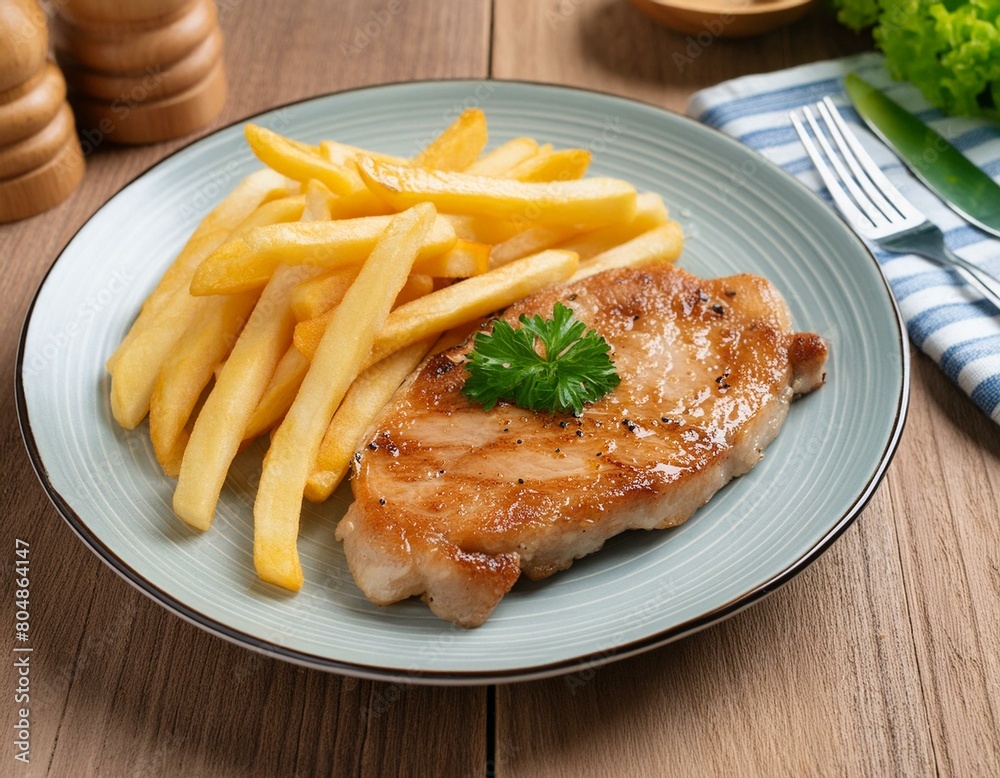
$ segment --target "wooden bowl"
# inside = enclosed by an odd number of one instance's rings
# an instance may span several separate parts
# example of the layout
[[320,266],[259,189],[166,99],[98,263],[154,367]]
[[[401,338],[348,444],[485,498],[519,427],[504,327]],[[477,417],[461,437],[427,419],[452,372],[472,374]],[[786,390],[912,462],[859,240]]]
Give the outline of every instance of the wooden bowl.
[[745,37],[761,34],[796,21],[808,11],[813,0],[629,0],[637,9],[665,26],[678,31],[694,35],[706,35],[713,39],[719,37]]

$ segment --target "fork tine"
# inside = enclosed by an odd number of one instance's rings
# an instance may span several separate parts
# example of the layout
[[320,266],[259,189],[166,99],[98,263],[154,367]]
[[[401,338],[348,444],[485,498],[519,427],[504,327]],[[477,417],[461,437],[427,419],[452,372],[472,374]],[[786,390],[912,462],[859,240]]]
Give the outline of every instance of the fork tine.
[[[897,210],[885,197],[879,189],[871,180],[859,161],[856,153],[845,139],[845,130],[849,131],[846,127],[842,128],[843,121],[836,107],[828,96],[816,106],[823,117],[832,138],[855,178],[875,205],[891,222],[897,218]],[[901,212],[899,215],[906,217]]]
[[875,227],[885,226],[889,220],[888,216],[882,213],[862,191],[857,185],[851,175],[841,162],[839,157],[830,144],[809,107],[804,107],[803,112],[817,138],[818,142],[829,159],[841,181],[854,200]]
[[895,209],[904,217],[923,221],[925,217],[909,202],[887,178],[865,150],[856,136],[846,123],[828,95],[823,101],[831,110],[832,118],[859,162],[872,182],[892,204]]
[[822,154],[813,142],[797,114],[793,112],[790,117],[794,127],[808,155],[811,159],[816,169],[841,212],[848,221],[857,226],[869,224],[869,220],[855,205],[850,197],[841,186],[836,177],[826,164]]

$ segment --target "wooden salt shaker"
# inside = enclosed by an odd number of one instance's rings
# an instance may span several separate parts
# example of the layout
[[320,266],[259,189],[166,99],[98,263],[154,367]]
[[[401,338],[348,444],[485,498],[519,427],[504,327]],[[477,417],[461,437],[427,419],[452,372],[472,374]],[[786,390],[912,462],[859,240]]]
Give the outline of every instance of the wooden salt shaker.
[[53,24],[56,55],[71,88],[70,95],[85,144],[99,145],[105,138],[120,143],[150,143],[185,135],[209,123],[221,111],[227,91],[222,56],[222,39],[213,0],[61,0]]
[[66,101],[66,84],[58,68],[47,60],[48,39],[45,17],[35,0],[0,0],[0,223],[28,217],[49,209],[67,197],[78,185],[84,173],[84,160],[75,131],[73,115]]

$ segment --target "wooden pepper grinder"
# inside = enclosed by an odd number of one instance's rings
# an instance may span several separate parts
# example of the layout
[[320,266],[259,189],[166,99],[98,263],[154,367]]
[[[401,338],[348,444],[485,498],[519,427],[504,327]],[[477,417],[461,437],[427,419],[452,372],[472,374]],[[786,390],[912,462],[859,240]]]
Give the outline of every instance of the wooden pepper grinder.
[[185,135],[209,123],[220,112],[226,98],[226,83],[222,57],[222,39],[213,0],[61,0],[52,24],[56,55],[70,86],[70,96],[85,143],[97,145],[106,138],[119,143],[150,143]]
[[0,0],[0,223],[28,217],[49,209],[67,197],[78,185],[84,173],[84,160],[75,131],[73,115],[66,101],[66,84],[58,68],[47,60],[48,38],[44,14],[34,0]]

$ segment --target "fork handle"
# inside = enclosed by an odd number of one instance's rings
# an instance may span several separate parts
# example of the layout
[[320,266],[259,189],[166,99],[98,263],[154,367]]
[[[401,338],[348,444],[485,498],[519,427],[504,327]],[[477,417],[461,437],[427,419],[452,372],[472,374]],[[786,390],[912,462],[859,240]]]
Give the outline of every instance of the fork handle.
[[[984,270],[959,256],[944,244],[944,236],[935,229],[937,240],[915,242],[909,241],[901,245],[891,246],[890,251],[906,252],[928,259],[942,267],[954,267],[969,285],[974,287],[1000,312],[1000,282]],[[888,248],[883,242],[883,247]]]
[[1000,285],[994,277],[972,263],[964,259],[945,247],[944,252],[947,260],[955,265],[959,270],[960,274],[988,300],[989,300],[997,311],[1000,311]]

